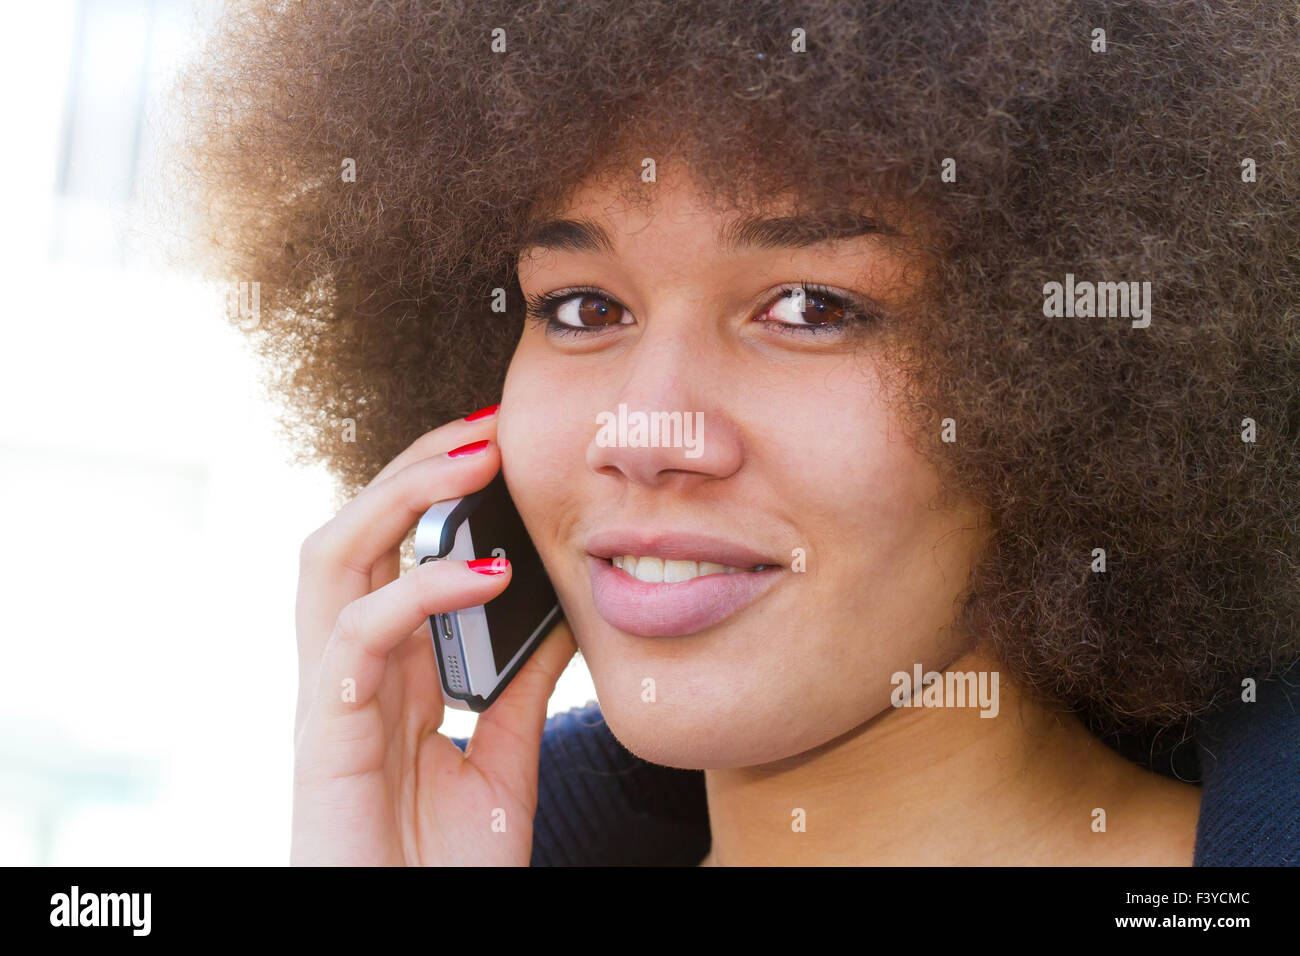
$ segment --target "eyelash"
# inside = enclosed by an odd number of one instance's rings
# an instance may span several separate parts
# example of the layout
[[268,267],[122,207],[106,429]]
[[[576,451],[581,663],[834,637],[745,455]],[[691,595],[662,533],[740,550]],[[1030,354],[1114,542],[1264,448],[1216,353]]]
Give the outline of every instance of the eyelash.
[[[781,332],[798,335],[842,335],[856,330],[853,325],[873,326],[884,318],[879,310],[868,302],[855,297],[841,294],[823,285],[801,280],[780,286],[775,296],[763,308],[764,313],[792,291],[802,288],[806,295],[829,300],[846,311],[846,318],[838,322],[803,325],[765,319],[766,324],[778,327]],[[563,335],[581,335],[600,334],[619,325],[581,327],[559,322],[555,315],[560,305],[580,295],[594,296],[624,309],[618,300],[597,287],[587,286],[576,286],[542,294],[526,294],[526,314],[529,321],[546,327],[548,334]]]

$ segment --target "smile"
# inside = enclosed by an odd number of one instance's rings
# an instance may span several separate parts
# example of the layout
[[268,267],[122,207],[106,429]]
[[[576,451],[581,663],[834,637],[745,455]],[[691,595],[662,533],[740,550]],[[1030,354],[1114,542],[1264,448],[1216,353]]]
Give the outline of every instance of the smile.
[[[610,626],[630,634],[648,637],[675,637],[695,634],[724,621],[758,601],[784,576],[779,566],[759,565],[752,569],[742,569],[714,562],[703,562],[647,556],[628,562],[625,556],[610,559],[588,555],[593,604],[596,611]],[[633,564],[634,575],[627,570],[629,562]]]
[[732,574],[747,571],[759,571],[767,569],[768,565],[759,565],[752,568],[741,568],[709,561],[664,559],[654,556],[621,555],[612,557],[612,564],[638,580],[650,583],[674,583],[714,574]]

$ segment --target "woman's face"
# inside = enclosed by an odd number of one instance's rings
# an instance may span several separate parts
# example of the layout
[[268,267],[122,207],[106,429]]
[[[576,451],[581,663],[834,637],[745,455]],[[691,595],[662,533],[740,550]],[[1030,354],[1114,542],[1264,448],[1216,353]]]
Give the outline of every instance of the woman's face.
[[[853,303],[863,297],[886,308],[914,289],[917,271],[870,233],[815,243],[788,223],[739,229],[740,212],[720,212],[701,202],[688,178],[661,176],[652,208],[640,212],[595,183],[579,193],[562,218],[600,227],[609,243],[573,227],[541,230],[519,261],[522,290],[531,298],[559,291],[570,296],[552,307],[558,329],[527,323],[505,382],[498,428],[507,482],[553,581],[594,681],[603,713],[613,733],[639,757],[668,766],[705,769],[756,765],[801,753],[843,734],[889,708],[892,673],[945,667],[968,643],[947,630],[979,544],[976,507],[936,510],[937,474],[914,450],[895,419],[882,375],[881,333]],[[830,287],[840,298],[809,290],[802,305],[788,287],[800,282]],[[617,554],[639,558],[633,575],[609,560]],[[600,292],[567,293],[577,285]]]

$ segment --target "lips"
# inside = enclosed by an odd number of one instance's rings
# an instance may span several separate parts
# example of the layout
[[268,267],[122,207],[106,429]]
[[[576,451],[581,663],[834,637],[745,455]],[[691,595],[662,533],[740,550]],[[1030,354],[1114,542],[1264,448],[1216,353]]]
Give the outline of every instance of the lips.
[[674,533],[667,532],[649,533],[632,530],[609,530],[592,534],[585,543],[588,554],[609,560],[621,555],[653,556],[665,559],[704,561],[741,568],[750,568],[762,565],[781,566],[776,559],[744,545],[724,539],[690,532]]
[[[611,626],[632,634],[656,637],[692,635],[725,620],[761,598],[783,575],[783,568],[771,556],[735,542],[698,534],[649,534],[632,531],[608,531],[592,535],[586,543],[595,611]],[[746,569],[767,565],[764,570],[739,570],[732,573],[714,573],[677,582],[650,582],[639,580],[611,563],[613,558],[628,554],[672,560],[706,562]]]

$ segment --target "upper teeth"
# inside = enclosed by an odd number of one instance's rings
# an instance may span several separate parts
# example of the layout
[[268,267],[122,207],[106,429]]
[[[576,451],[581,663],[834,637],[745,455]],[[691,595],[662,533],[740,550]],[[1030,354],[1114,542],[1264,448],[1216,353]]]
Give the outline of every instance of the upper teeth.
[[676,560],[666,560],[653,556],[643,556],[623,555],[612,557],[612,564],[641,581],[664,583],[685,581],[696,577],[721,573],[736,573],[742,571],[763,569],[766,565],[760,565],[753,569],[738,568],[708,561]]

